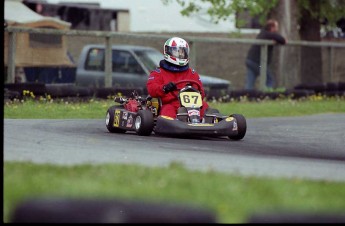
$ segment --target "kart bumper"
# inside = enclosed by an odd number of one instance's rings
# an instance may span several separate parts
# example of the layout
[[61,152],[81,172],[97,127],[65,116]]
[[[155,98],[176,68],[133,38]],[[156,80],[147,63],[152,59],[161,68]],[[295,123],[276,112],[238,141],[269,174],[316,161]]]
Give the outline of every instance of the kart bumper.
[[170,119],[160,116],[157,119],[155,130],[155,133],[165,135],[173,135],[196,136],[236,136],[238,133],[238,129],[236,119],[229,117],[217,123],[212,124],[208,123],[188,123],[175,119]]

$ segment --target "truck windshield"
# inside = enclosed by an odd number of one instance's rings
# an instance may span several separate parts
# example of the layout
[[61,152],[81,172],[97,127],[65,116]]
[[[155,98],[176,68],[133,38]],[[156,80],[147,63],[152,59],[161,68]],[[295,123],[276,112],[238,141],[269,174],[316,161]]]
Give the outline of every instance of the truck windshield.
[[133,52],[140,58],[141,61],[145,66],[149,72],[150,72],[156,69],[156,68],[159,64],[160,60],[164,59],[163,58],[163,56],[159,51],[153,50],[138,50]]

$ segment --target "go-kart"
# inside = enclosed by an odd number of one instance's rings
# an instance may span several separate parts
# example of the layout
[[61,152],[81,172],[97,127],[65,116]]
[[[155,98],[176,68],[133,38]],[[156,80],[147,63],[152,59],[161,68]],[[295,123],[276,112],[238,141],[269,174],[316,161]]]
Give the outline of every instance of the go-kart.
[[[192,80],[183,80],[176,83],[177,90],[173,92],[180,104],[176,118],[171,118],[160,114],[161,102],[160,98],[153,98],[149,95],[145,98],[138,95],[136,91],[133,91],[131,97],[127,98],[121,97],[115,97],[114,101],[119,104],[109,107],[106,114],[106,126],[109,132],[114,133],[124,133],[127,131],[134,131],[141,136],[148,136],[153,132],[159,135],[184,136],[204,136],[217,137],[226,136],[233,140],[239,140],[243,139],[246,133],[246,120],[244,116],[240,114],[234,114],[227,116],[220,114],[217,109],[210,108],[206,109],[203,119],[200,115],[200,110],[202,106],[202,97],[200,93],[200,84]],[[192,86],[194,83],[198,87],[197,89]],[[183,87],[179,88],[182,83]]]

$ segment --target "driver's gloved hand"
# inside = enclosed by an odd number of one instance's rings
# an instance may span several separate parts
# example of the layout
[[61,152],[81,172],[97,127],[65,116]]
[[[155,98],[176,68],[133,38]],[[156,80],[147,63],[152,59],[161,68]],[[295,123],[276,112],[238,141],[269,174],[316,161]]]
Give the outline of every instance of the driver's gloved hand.
[[170,83],[164,85],[163,87],[163,91],[166,93],[168,93],[177,89],[176,84],[172,82],[168,82]]

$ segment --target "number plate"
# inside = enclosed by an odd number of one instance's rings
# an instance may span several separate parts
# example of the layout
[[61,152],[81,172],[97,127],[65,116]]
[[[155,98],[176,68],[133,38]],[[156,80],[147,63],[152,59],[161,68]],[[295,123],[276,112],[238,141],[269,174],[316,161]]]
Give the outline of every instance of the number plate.
[[200,94],[201,93],[193,92],[183,92],[179,94],[180,101],[182,106],[187,107],[194,108],[198,108],[202,106],[202,98]]

